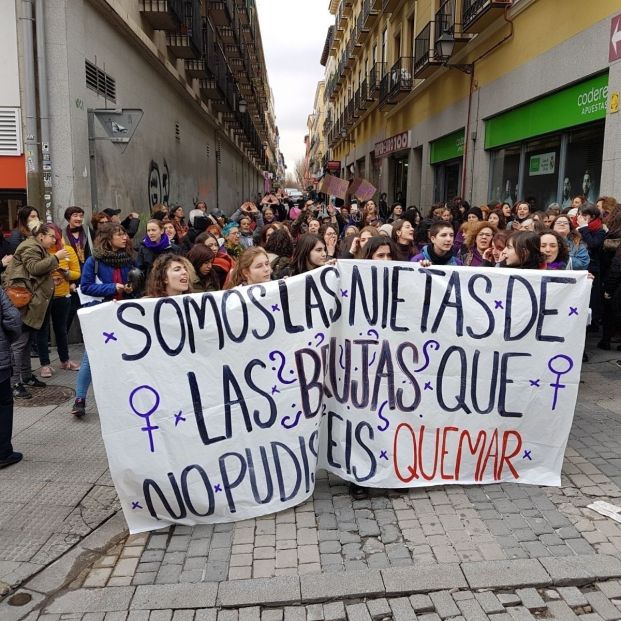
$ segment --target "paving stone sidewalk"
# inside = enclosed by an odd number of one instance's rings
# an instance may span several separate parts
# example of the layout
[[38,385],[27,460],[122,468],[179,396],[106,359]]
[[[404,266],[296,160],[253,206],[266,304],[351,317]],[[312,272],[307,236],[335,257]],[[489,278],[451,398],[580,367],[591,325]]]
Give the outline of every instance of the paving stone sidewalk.
[[[129,537],[111,546],[72,580],[67,593],[45,599],[46,591],[33,589],[33,599],[41,602],[41,610],[26,617],[29,621],[80,619],[87,621],[181,621],[265,619],[425,619],[533,619],[621,619],[619,583],[621,562],[621,524],[586,508],[595,499],[621,504],[621,426],[621,371],[613,362],[617,356],[598,351],[584,367],[578,405],[564,465],[562,488],[504,484],[484,486],[453,486],[394,491],[372,490],[365,499],[354,500],[345,481],[320,472],[314,496],[301,506],[274,515],[228,524],[172,527],[148,534]],[[243,599],[244,588],[281,590],[279,599]],[[412,597],[411,570],[433,579],[424,590]],[[306,584],[319,589],[320,596],[308,601],[294,589]],[[604,559],[618,568],[602,575],[593,570]],[[405,576],[398,588],[387,588],[386,577],[399,575]],[[357,583],[376,580],[371,590],[358,592]],[[112,608],[100,609],[109,596],[115,602]],[[233,593],[227,606],[220,593]],[[74,601],[94,602],[88,610]],[[208,593],[211,599],[200,601],[192,598]],[[85,422],[99,425],[95,415]],[[0,603],[0,621],[6,606]],[[94,485],[105,485],[101,476]]]
[[[98,418],[95,414],[95,404],[91,397],[88,409],[89,415],[78,421],[70,414],[72,399],[58,405],[31,407],[27,400],[15,400],[13,447],[24,454],[24,460],[19,464],[0,471],[0,584],[17,585],[40,571],[65,553],[119,510],[119,503],[110,477]],[[52,378],[44,381],[50,386],[65,386],[71,389],[67,394],[73,394],[77,372],[60,370],[55,351],[51,351],[52,365],[57,370]],[[82,346],[71,346],[72,359],[80,361],[82,354]],[[38,369],[38,361],[32,358],[33,369]],[[28,389],[35,395],[39,389]]]

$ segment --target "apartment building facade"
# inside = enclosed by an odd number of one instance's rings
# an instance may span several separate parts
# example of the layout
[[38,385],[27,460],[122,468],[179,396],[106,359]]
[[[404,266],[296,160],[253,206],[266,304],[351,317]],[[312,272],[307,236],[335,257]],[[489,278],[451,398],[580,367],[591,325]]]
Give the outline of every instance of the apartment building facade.
[[616,111],[621,82],[621,65],[614,52],[621,54],[621,24],[615,36],[616,17],[621,8],[615,0],[585,3],[580,0],[564,0],[563,5],[547,0],[335,0],[329,4],[336,21],[326,40],[330,58],[326,62],[326,130],[331,159],[341,161],[341,177],[365,176],[391,201],[398,200],[427,209],[433,204],[461,195],[474,204],[533,197],[539,207],[584,193],[591,202],[600,194],[621,195],[621,148],[621,116]]
[[244,200],[253,199],[268,186],[279,168],[278,133],[254,0],[0,0],[2,12],[2,51],[18,62],[1,72],[10,74],[11,97],[0,93],[0,112],[12,105],[20,119],[16,131],[22,175],[10,182],[20,187],[5,188],[0,181],[1,221],[10,225],[20,203],[28,202],[59,223],[66,206],[77,204],[89,211],[107,208],[145,212],[155,203],[182,204],[189,209],[199,198],[229,214]]

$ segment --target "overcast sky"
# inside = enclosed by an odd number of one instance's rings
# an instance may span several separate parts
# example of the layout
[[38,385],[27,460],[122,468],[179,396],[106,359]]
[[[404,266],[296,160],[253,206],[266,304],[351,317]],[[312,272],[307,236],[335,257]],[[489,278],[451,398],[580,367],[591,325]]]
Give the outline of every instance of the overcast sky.
[[280,147],[289,171],[293,173],[294,161],[305,154],[304,140],[307,118],[312,111],[317,82],[324,78],[324,68],[319,64],[329,26],[334,23],[334,17],[328,11],[329,0],[256,0],[262,39],[269,80],[274,96],[276,119],[280,135]]

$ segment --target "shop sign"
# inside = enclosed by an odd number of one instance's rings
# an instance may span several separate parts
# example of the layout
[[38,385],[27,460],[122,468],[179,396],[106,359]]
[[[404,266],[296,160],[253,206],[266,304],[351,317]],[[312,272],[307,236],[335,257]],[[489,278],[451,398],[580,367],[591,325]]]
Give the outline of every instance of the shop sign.
[[430,162],[432,165],[446,161],[463,157],[464,152],[465,134],[463,128],[459,130],[432,142],[430,152]]
[[611,21],[611,27],[609,47],[609,62],[611,63],[621,59],[621,14],[620,14],[613,17]]
[[485,148],[490,149],[594,121],[605,119],[608,99],[608,74],[605,73],[499,115],[486,121],[485,140]]
[[374,150],[375,152],[375,158],[380,158],[385,157],[395,152],[407,149],[411,147],[411,132],[405,131],[375,144]]
[[341,167],[341,161],[328,161],[326,167],[329,172],[336,172],[340,171]]
[[529,176],[537,176],[554,174],[556,169],[556,152],[549,152],[531,156],[529,163]]

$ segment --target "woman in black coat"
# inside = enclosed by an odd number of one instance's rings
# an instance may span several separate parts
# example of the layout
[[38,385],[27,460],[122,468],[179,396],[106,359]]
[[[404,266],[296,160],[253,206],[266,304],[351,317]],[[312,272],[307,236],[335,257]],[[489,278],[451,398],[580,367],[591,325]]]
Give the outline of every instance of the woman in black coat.
[[4,468],[19,462],[23,457],[22,453],[14,451],[11,443],[13,423],[13,394],[11,386],[12,365],[11,358],[11,343],[21,334],[21,318],[19,310],[11,303],[4,291],[0,288],[0,468]]

